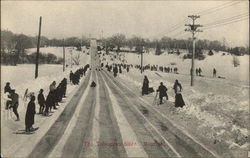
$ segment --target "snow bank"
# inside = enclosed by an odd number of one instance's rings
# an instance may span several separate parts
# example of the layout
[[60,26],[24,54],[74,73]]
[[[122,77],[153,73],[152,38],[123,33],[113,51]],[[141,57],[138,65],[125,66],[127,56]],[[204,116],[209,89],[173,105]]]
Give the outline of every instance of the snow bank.
[[[28,92],[34,92],[36,97],[41,88],[44,89],[44,93],[45,97],[47,96],[49,89],[49,85],[54,81],[56,81],[57,85],[60,83],[63,78],[67,78],[69,82],[68,76],[69,77],[70,70],[74,71],[80,67],[89,63],[90,59],[88,55],[83,55],[80,60],[82,65],[76,66],[75,64],[72,68],[68,67],[63,73],[62,69],[62,65],[51,65],[47,64],[41,65],[39,67],[39,75],[37,79],[34,79],[34,72],[35,66],[30,64],[27,64],[15,66],[1,66],[1,82],[2,88],[1,90],[2,92],[6,82],[10,82],[11,89],[15,89],[17,94],[19,94],[19,105],[20,103],[19,109],[20,111],[24,109],[27,103],[27,101],[23,100],[23,97],[26,89],[28,89]],[[4,106],[2,106],[3,110]]]

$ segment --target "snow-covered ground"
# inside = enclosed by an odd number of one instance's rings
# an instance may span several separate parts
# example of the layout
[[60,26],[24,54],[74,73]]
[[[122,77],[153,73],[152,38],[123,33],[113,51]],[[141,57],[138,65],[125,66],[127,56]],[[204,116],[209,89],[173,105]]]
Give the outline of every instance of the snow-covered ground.
[[[36,96],[41,88],[45,89],[44,90],[44,94],[46,95],[47,94],[49,89],[49,85],[55,80],[58,85],[64,77],[67,79],[71,70],[74,71],[78,68],[87,64],[90,62],[90,56],[83,52],[80,58],[80,65],[75,65],[66,67],[65,71],[63,73],[63,67],[62,65],[58,65],[46,64],[39,65],[38,78],[36,79],[34,78],[35,70],[35,65],[33,64],[21,64],[17,66],[7,66],[1,65],[1,83],[2,87],[1,92],[3,92],[3,89],[6,83],[6,82],[10,82],[10,84],[11,88],[16,90],[17,94],[19,94],[19,101],[20,105],[24,105],[24,106],[20,106],[19,109],[21,111],[25,109],[25,105],[28,102],[23,101],[23,97],[26,89],[28,89],[28,92],[34,92]],[[3,106],[2,106],[0,110],[4,110],[4,106]],[[73,53],[72,52],[72,56],[78,55]],[[2,105],[3,105],[3,100],[1,98],[1,101]]]
[[[55,80],[58,85],[64,77],[68,79],[69,84],[69,74],[72,69],[73,73],[78,68],[90,63],[90,56],[85,53],[82,53],[80,59],[80,65],[68,66],[63,73],[63,65],[51,65],[47,64],[39,65],[39,74],[37,79],[34,78],[35,65],[31,64],[23,64],[15,66],[5,66],[1,65],[1,86],[2,84],[1,94],[3,94],[3,90],[6,82],[11,82],[11,88],[15,89],[19,96],[19,105],[18,110],[20,117],[21,121],[15,122],[16,117],[12,113],[11,115],[5,110],[5,106],[1,106],[1,130],[2,128],[1,137],[1,147],[3,155],[13,154],[18,150],[22,149],[21,147],[23,144],[30,145],[29,148],[32,149],[32,143],[37,142],[54,122],[55,120],[63,110],[65,106],[70,99],[76,91],[78,86],[74,85],[68,84],[67,89],[67,96],[68,96],[60,106],[60,107],[53,115],[49,117],[44,117],[36,114],[35,121],[35,126],[40,127],[38,131],[35,135],[35,140],[34,138],[30,141],[31,137],[27,137],[27,135],[13,135],[13,133],[19,129],[24,129],[24,120],[26,108],[29,100],[24,100],[23,98],[26,88],[30,92],[34,92],[36,97],[40,89],[43,87],[45,99],[48,94],[49,89],[49,85]],[[36,112],[38,112],[40,107],[36,103]],[[20,150],[19,154],[25,154],[26,151]],[[4,105],[4,101],[1,95],[1,105]],[[76,53],[72,53],[72,57],[78,54]]]
[[[182,55],[178,56],[173,54],[169,54],[165,53],[159,56],[156,56],[151,53],[147,54],[144,54],[144,64],[158,65],[161,66],[178,67],[179,74],[150,71],[145,71],[142,75],[138,69],[131,69],[129,73],[119,74],[119,77],[136,89],[138,94],[141,89],[144,75],[148,76],[150,83],[150,87],[157,89],[161,81],[167,86],[170,102],[174,102],[174,93],[172,89],[175,80],[178,79],[181,83],[183,87],[183,95],[186,105],[185,107],[176,109],[168,106],[161,110],[173,111],[170,115],[172,119],[177,120],[177,124],[182,124],[180,120],[186,124],[190,124],[190,121],[195,122],[192,126],[188,127],[192,134],[196,133],[207,139],[220,141],[228,145],[228,150],[244,148],[246,151],[249,145],[247,140],[249,125],[249,57],[248,55],[237,57],[241,64],[235,68],[232,62],[234,56],[228,55],[221,55],[225,52],[219,52],[211,56],[207,56],[205,60],[195,61],[196,66],[202,68],[204,77],[195,77],[195,86],[191,87],[190,84],[190,77],[188,73],[190,69],[191,61],[190,59],[183,60]],[[125,59],[127,64],[140,64],[140,55],[129,53],[120,53],[122,59]],[[214,78],[212,76],[212,69],[217,68],[217,75],[220,76],[226,77],[226,79]],[[152,101],[154,97],[155,93],[150,95],[148,99]],[[121,62],[113,58],[115,63],[121,63]],[[110,57],[106,57],[107,61],[110,62]],[[179,120],[176,118],[182,118]]]
[[[234,67],[233,62],[233,56],[231,55],[226,55],[229,53],[225,52],[218,52],[211,56],[206,55],[206,58],[203,60],[195,60],[195,67],[198,68],[200,67],[203,71],[202,74],[208,77],[212,77],[212,72],[214,67],[217,71],[217,76],[221,76],[227,78],[225,79],[233,80],[239,82],[239,81],[248,84],[249,78],[249,55],[240,56],[236,57],[239,61],[240,65],[236,67]],[[153,52],[146,54],[146,52],[143,56],[143,64],[145,65],[150,64],[152,65],[167,66],[174,68],[174,67],[178,67],[178,72],[182,74],[189,74],[191,66],[191,61],[192,60],[188,59],[183,60],[183,56],[184,54],[179,55],[179,56],[175,54],[169,54],[165,52],[162,55],[158,56],[154,55]],[[141,63],[141,59],[140,55],[135,54],[131,53],[121,53],[119,54],[124,54],[125,58],[126,59],[128,63],[135,64],[139,64]],[[225,53],[225,55],[222,54]]]

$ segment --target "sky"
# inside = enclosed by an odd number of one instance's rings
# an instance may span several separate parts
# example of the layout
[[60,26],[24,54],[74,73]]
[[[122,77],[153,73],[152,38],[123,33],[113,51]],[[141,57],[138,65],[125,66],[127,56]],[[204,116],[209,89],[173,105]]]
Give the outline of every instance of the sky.
[[[27,35],[36,36],[38,33],[39,17],[42,16],[42,35],[51,38],[65,38],[74,36],[79,37],[83,36],[99,38],[110,36],[117,33],[122,33],[129,37],[135,35],[151,39],[158,39],[164,36],[187,39],[192,36],[190,32],[185,32],[186,25],[193,22],[187,15],[201,15],[195,22],[204,26],[207,24],[239,15],[244,15],[248,14],[248,19],[222,26],[208,29],[204,27],[199,28],[204,31],[196,34],[198,39],[204,39],[224,41],[228,46],[249,46],[249,1],[243,1],[234,2],[228,1],[212,1],[208,0],[206,1],[1,1],[1,29],[7,29],[15,33],[22,33]],[[174,26],[178,26],[176,30]]]

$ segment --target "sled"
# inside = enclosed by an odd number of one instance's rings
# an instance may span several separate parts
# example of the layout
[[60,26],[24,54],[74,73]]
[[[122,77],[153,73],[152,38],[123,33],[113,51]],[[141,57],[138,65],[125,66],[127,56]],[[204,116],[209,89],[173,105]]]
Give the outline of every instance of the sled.
[[26,130],[20,130],[16,132],[13,133],[16,134],[21,134],[30,135],[36,133],[32,131],[28,132],[24,131]]
[[148,94],[155,92],[154,91],[153,87],[149,87],[148,92]]
[[31,131],[27,132],[26,130],[19,130],[13,133],[16,134],[24,134],[28,135],[36,133],[34,132],[39,129],[39,127],[35,127],[37,128],[33,128]]

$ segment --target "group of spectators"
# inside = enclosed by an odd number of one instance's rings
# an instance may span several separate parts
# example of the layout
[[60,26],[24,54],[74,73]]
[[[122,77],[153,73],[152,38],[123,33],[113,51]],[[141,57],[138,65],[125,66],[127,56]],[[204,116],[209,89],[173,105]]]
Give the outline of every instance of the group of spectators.
[[147,64],[147,65],[141,67],[141,65],[135,65],[135,69],[136,68],[140,70],[143,69],[143,71],[147,70],[154,71],[158,71],[158,70],[162,72],[168,73],[172,72],[171,73],[173,72],[177,74],[178,74],[178,69],[177,67],[171,68],[173,67],[166,67],[162,66],[154,65]]
[[[186,104],[185,103],[182,96],[181,91],[182,91],[182,87],[178,80],[176,80],[173,87],[175,94],[175,107],[182,107]],[[162,102],[164,97],[166,97],[166,100],[168,100],[168,96],[167,91],[168,91],[167,87],[162,83],[164,82],[161,82],[159,88],[158,86],[157,92],[159,92],[159,104],[160,104],[164,103]],[[148,76],[144,76],[144,78],[142,86],[142,95],[146,95],[152,92],[153,92],[149,86],[149,81],[147,77]]]
[[123,69],[124,70],[128,72],[129,72],[130,67],[133,67],[133,64],[132,66],[127,64],[114,64],[110,65],[107,63],[105,67],[106,67],[107,71],[111,72],[112,70],[115,78],[116,77],[118,72],[121,73],[122,73]]
[[[39,108],[39,114],[41,114],[45,116],[49,116],[49,112],[52,112],[51,108],[58,109],[55,107],[60,105],[57,103],[62,101],[63,97],[66,97],[67,81],[65,77],[60,83],[57,87],[56,85],[56,81],[54,81],[50,84],[49,88],[49,92],[46,99],[43,93],[45,91],[41,88],[37,97],[37,101],[40,107]],[[10,82],[7,82],[4,88],[4,95],[3,97],[5,101],[5,110],[9,110],[13,109],[13,111],[16,117],[16,121],[20,121],[20,119],[18,111],[19,101],[19,96],[15,91],[15,89],[10,88]],[[27,88],[24,95],[24,98],[30,98],[30,100],[27,106],[25,117],[25,128],[26,132],[31,132],[34,128],[32,127],[34,123],[34,120],[36,112],[35,100],[36,100],[35,94],[33,92],[29,93]]]
[[[55,111],[59,105],[60,102],[66,97],[67,83],[67,79],[63,78],[59,84],[57,86],[56,81],[53,81],[49,86],[49,92],[46,98],[44,95],[44,90],[40,89],[39,93],[37,96],[37,102],[39,105],[39,110],[38,114],[40,114],[44,116],[50,116],[49,113],[51,113],[53,108]],[[8,112],[12,109],[16,117],[16,121],[20,121],[19,113],[18,112],[19,100],[19,96],[16,92],[14,88],[13,90],[10,85],[10,82],[7,82],[4,88],[4,92],[3,96],[5,107],[5,109],[9,111]],[[26,89],[23,100],[24,99],[25,101],[27,98],[31,98],[27,106],[25,117],[25,130],[26,132],[30,132],[34,130],[33,125],[36,112],[36,106],[35,99],[36,101],[35,93],[32,92],[28,93],[28,89]],[[79,80],[86,72],[89,67],[89,63],[83,68],[78,69],[74,74],[71,70],[70,77],[70,81],[74,84],[79,84]]]
[[81,78],[84,74],[84,77],[87,70],[90,66],[89,64],[88,64],[83,67],[85,68],[79,68],[79,69],[75,71],[75,72],[74,74],[71,70],[70,74],[69,79],[70,77],[70,82],[75,85],[78,84],[79,84],[80,77]]

